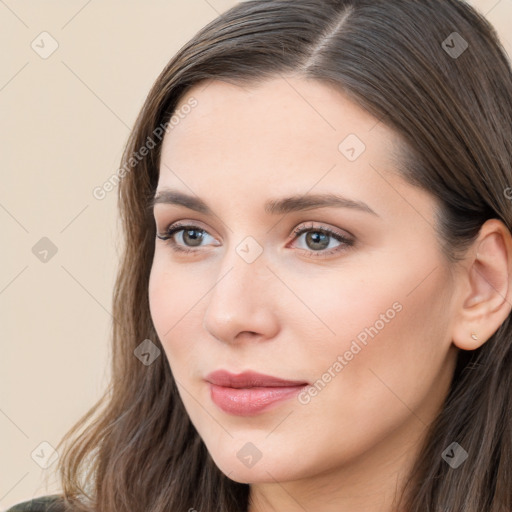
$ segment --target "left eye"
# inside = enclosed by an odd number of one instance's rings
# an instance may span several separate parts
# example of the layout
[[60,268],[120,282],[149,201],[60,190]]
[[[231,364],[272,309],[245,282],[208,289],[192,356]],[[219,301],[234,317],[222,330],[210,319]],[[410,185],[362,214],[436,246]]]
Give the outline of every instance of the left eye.
[[[312,224],[306,226],[302,225],[295,229],[294,232],[295,237],[298,238],[306,233],[305,242],[308,245],[313,244],[313,250],[309,249],[304,250],[308,257],[325,257],[335,253],[345,251],[354,245],[354,239],[325,226],[318,227]],[[329,248],[330,243],[328,239],[333,239],[340,243],[335,248]]]
[[[341,233],[334,231],[326,226],[318,227],[312,225],[308,226],[301,225],[294,230],[294,234],[297,239],[306,233],[305,242],[312,248],[306,249],[301,249],[314,257],[327,255],[347,249],[353,245],[354,241]],[[210,237],[214,240],[205,230],[194,225],[185,225],[180,223],[169,226],[164,235],[157,234],[158,238],[169,243],[174,251],[188,253],[199,251],[192,247],[200,247],[206,236]],[[340,243],[336,247],[332,248],[330,243],[333,239]],[[180,233],[181,243],[176,243],[175,236]]]
[[[353,245],[351,240],[343,235],[325,227],[321,228],[314,227],[304,228],[299,228],[294,231],[296,238],[302,237],[302,235],[306,235],[304,239],[305,244],[310,248],[313,247],[313,252],[326,251],[321,254],[330,254],[339,251],[340,247]],[[334,240],[338,242],[338,245],[333,248],[330,242]]]

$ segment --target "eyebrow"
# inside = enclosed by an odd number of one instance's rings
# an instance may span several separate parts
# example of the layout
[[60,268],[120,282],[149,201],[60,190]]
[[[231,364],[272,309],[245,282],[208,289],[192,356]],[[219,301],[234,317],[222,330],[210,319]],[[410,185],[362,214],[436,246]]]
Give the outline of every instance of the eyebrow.
[[[279,199],[271,199],[266,202],[264,208],[265,213],[275,215],[307,210],[330,207],[343,208],[349,208],[365,212],[380,217],[377,213],[365,203],[361,201],[354,200],[330,193],[318,194],[296,195]],[[153,209],[156,204],[169,204],[180,205],[192,210],[208,215],[215,215],[211,209],[203,200],[196,196],[189,195],[179,191],[165,188],[159,191],[151,200],[149,208]]]

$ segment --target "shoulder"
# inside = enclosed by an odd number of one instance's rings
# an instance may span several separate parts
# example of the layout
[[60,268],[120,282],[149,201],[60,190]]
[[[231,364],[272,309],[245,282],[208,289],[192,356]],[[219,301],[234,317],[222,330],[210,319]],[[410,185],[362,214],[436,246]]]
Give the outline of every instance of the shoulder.
[[61,495],[53,494],[55,495],[48,495],[39,497],[16,504],[4,512],[64,512],[65,510],[62,502],[63,498]]

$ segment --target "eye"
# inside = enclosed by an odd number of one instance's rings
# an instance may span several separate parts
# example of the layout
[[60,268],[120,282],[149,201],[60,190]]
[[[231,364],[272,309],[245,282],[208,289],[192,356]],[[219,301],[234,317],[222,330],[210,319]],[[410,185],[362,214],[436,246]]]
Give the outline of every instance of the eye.
[[[185,244],[191,243],[190,247],[198,247],[205,238],[206,231],[203,229],[195,225],[189,225],[178,223],[169,226],[166,230],[165,235],[156,234],[158,238],[170,244],[172,249],[177,252],[189,253],[198,252],[193,248],[188,248],[186,244],[184,248],[175,241],[175,234],[180,233],[180,237]],[[212,238],[211,235],[206,235]]]
[[[325,226],[316,226],[313,224],[307,226],[301,225],[294,230],[294,234],[297,240],[304,234],[306,234],[304,241],[312,250],[306,249],[304,254],[308,257],[325,257],[346,250],[354,245],[354,240],[337,231]],[[333,240],[339,244],[333,247],[331,243]]]
[[[303,225],[298,226],[293,232],[294,239],[300,239],[305,234],[304,242],[311,248],[307,249],[301,249],[307,257],[325,257],[338,252],[344,251],[354,245],[354,240],[337,231],[325,226],[316,226],[312,224],[307,226]],[[196,253],[200,252],[197,248],[201,247],[202,242],[209,237],[215,240],[207,231],[196,225],[191,225],[180,223],[176,223],[169,226],[166,230],[164,235],[156,234],[158,238],[170,244],[173,251],[184,253]],[[179,235],[180,242],[175,241],[176,235]],[[331,245],[334,240],[336,246]]]

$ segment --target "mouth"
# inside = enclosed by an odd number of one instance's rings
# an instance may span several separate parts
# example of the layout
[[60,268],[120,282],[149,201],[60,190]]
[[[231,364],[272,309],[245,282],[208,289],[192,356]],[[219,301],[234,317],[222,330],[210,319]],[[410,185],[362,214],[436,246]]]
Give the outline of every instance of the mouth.
[[250,416],[258,414],[298,394],[304,388],[310,384],[306,381],[286,380],[271,376],[249,371],[238,374],[233,374],[224,370],[219,370],[209,374],[205,379],[209,383],[211,400],[222,410],[229,414],[241,416]]

